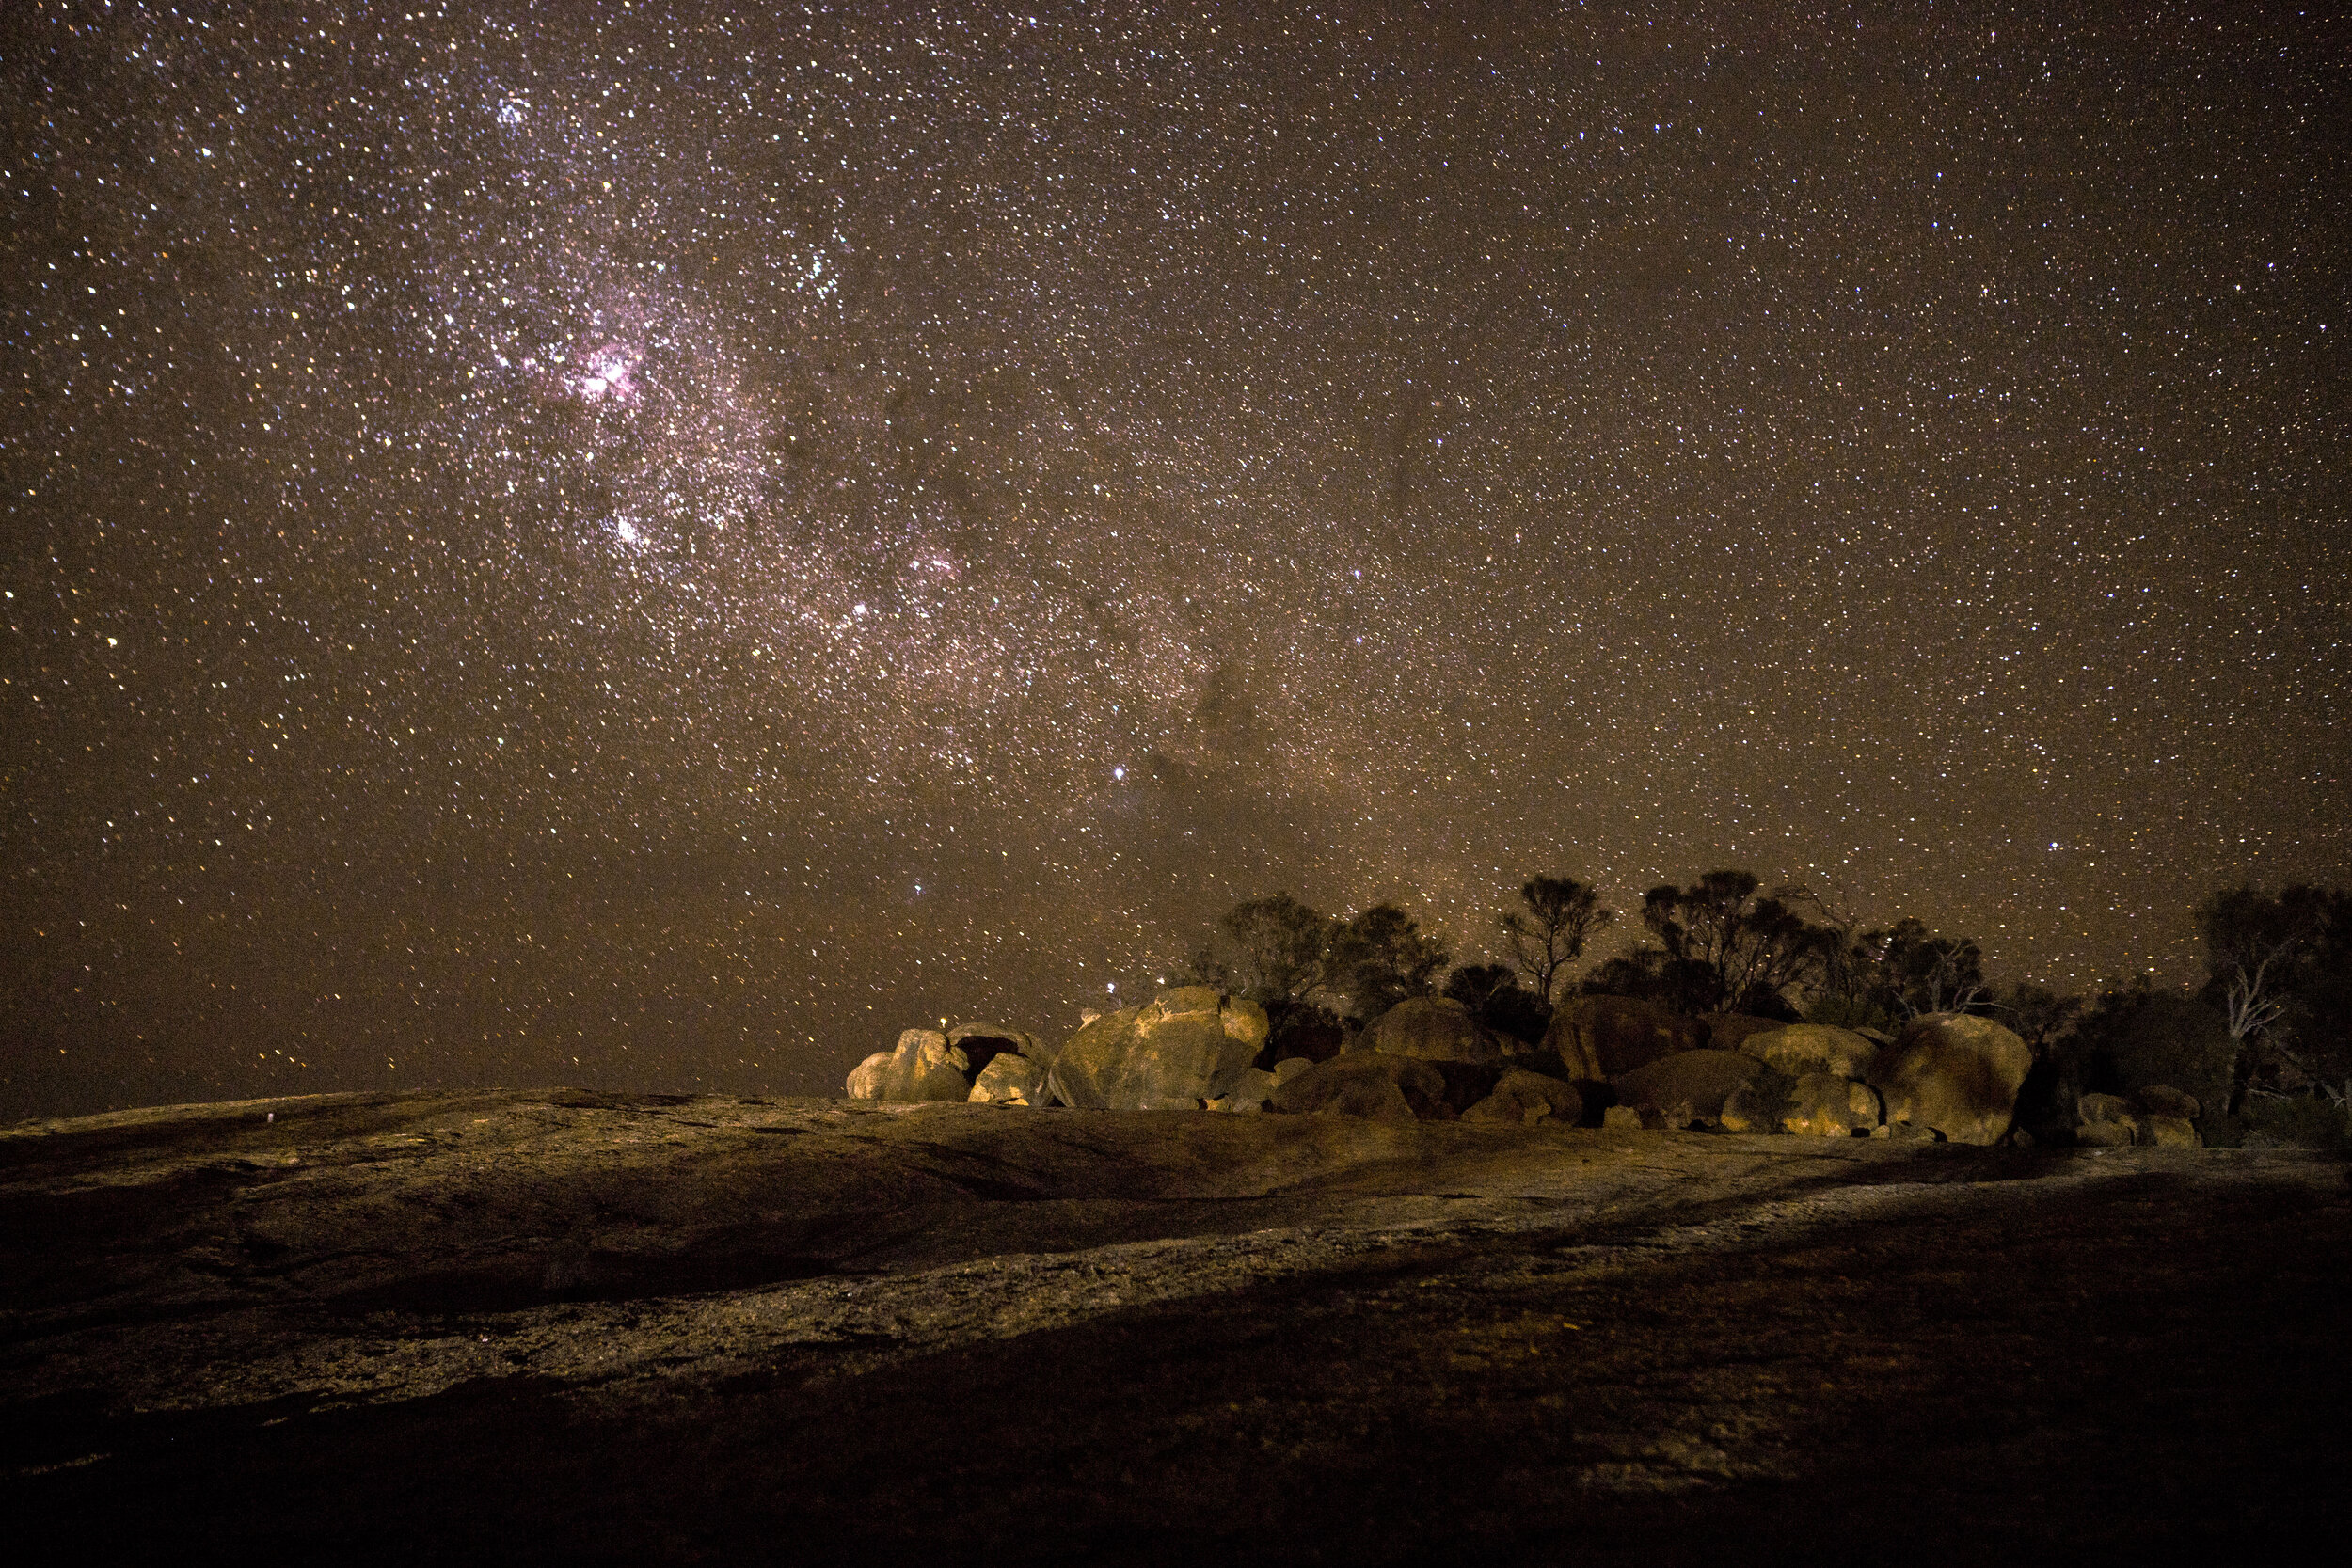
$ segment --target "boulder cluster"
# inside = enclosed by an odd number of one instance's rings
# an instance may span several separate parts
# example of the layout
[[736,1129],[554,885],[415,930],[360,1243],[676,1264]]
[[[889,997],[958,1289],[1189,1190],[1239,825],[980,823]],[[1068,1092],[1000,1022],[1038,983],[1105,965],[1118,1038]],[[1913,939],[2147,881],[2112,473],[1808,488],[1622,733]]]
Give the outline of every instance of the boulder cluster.
[[[1276,1054],[1264,1008],[1206,986],[1165,990],[1148,1004],[1091,1017],[1057,1049],[1024,1032],[987,1022],[905,1031],[894,1051],[868,1056],[848,1077],[850,1098],[1108,1109],[1344,1115],[1391,1120],[1454,1120],[1827,1137],[1917,1138],[1985,1146],[2014,1137],[2018,1098],[2035,1060],[2016,1033],[1984,1017],[1947,1013],[1915,1018],[1897,1035],[1733,1015],[1686,1019],[1637,999],[1584,996],[1561,1008],[1538,1047],[1487,1030],[1459,1003],[1439,997],[1406,1000],[1375,1021],[1327,1061]],[[2197,1145],[2195,1100],[2160,1085],[2132,1097],[2081,1096],[2076,1139],[2091,1145]]]

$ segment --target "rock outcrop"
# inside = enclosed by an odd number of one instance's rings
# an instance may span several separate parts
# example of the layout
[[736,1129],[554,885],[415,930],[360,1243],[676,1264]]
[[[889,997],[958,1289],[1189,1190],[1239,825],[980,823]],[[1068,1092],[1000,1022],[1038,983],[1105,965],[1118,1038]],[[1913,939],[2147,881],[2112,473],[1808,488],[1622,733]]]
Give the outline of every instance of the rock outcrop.
[[977,1078],[997,1055],[1010,1051],[1036,1061],[1041,1059],[1037,1040],[1025,1032],[996,1023],[973,1022],[957,1023],[946,1032],[947,1044],[965,1053],[969,1071]]
[[938,1030],[914,1029],[902,1032],[895,1051],[871,1054],[849,1073],[846,1091],[850,1099],[897,1101],[963,1101],[972,1093],[968,1058]]
[[1412,998],[1395,1005],[1364,1029],[1354,1048],[1427,1060],[1487,1064],[1502,1062],[1506,1053],[1503,1037],[1478,1022],[1464,1004],[1450,997]]
[[1644,1126],[1653,1125],[1652,1112],[1668,1128],[1683,1128],[1694,1123],[1720,1127],[1726,1101],[1738,1090],[1770,1069],[1761,1061],[1743,1053],[1694,1050],[1667,1055],[1611,1079],[1621,1103],[1643,1113]]
[[1257,1004],[1223,995],[1212,987],[1186,987],[1163,991],[1149,1004],[1099,1016],[1080,1029],[1055,1056],[1049,1078],[1051,1092],[1065,1104],[1080,1109],[1189,1109],[1229,1095],[1248,1070],[1269,1034],[1266,1014]]
[[1385,1120],[1450,1119],[1454,1114],[1444,1101],[1446,1085],[1443,1074],[1430,1062],[1376,1052],[1352,1052],[1313,1066],[1279,1085],[1272,1097],[1272,1109],[1288,1114],[1346,1115]]
[[1588,995],[1565,1004],[1554,1016],[1540,1049],[1557,1056],[1568,1077],[1581,1080],[1607,1081],[1669,1055],[1699,1049],[1704,1043],[1703,1026],[1641,999]]
[[1794,1024],[1751,1034],[1737,1048],[1763,1061],[1787,1077],[1796,1078],[1814,1073],[1826,1073],[1848,1079],[1865,1079],[1881,1050],[1879,1044],[1853,1031],[1828,1025]]
[[1929,1014],[1910,1022],[1893,1046],[1881,1051],[1867,1078],[1884,1099],[1886,1126],[1930,1130],[1957,1144],[1992,1145],[2008,1133],[2015,1116],[2018,1091],[2033,1063],[2031,1050],[2015,1033],[1990,1020],[1964,1014]]
[[1582,1098],[1572,1085],[1545,1075],[1516,1069],[1505,1069],[1490,1093],[1460,1114],[1463,1121],[1497,1121],[1513,1124],[1530,1124],[1548,1120],[1559,1125],[1574,1126],[1582,1117]]
[[1007,1051],[998,1053],[977,1072],[969,1098],[972,1102],[1042,1107],[1051,1103],[1047,1069],[1025,1055]]

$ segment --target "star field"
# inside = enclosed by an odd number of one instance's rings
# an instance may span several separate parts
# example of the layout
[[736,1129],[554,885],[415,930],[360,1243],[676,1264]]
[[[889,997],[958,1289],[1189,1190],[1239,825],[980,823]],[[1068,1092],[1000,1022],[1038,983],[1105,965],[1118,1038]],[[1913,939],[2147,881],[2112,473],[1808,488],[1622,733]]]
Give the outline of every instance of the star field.
[[436,5],[12,5],[0,24],[7,415],[0,426],[0,831],[7,834],[0,1111],[371,1086],[545,1082],[821,1094],[899,1029],[948,1013],[1063,1033],[1083,1004],[1144,988],[1231,899],[1285,888],[1333,911],[1402,897],[1474,958],[1499,902],[1532,871],[1582,876],[1623,911],[1652,882],[1732,863],[1979,938],[1999,974],[2079,988],[2141,970],[2189,977],[2194,901],[2226,882],[2352,878],[2341,699],[2347,671],[2345,28],[2284,8],[2130,19],[2005,7],[1542,8]]

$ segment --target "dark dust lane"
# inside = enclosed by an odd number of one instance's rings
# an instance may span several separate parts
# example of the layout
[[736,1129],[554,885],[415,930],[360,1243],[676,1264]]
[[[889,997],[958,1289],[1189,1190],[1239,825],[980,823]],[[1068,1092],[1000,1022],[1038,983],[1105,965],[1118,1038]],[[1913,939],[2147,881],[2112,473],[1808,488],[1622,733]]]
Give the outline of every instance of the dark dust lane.
[[[839,1121],[807,1107],[808,1136],[750,1139],[712,1102],[673,1108],[661,1132],[616,1132],[609,1105],[553,1115],[544,1098],[482,1123],[538,1148],[532,1184],[564,1164],[669,1154],[637,1178],[680,1180],[738,1144],[796,1150],[814,1203],[858,1191],[838,1159],[1022,1172],[999,1196],[965,1195],[960,1223],[985,1238],[995,1212],[1057,1200],[1056,1183],[1116,1165],[1149,1208],[1241,1185],[1289,1205],[1277,1227],[1108,1241],[1047,1255],[977,1250],[718,1293],[545,1302],[461,1319],[378,1314],[359,1337],[336,1308],[305,1306],[100,1325],[14,1319],[0,1376],[0,1501],[22,1540],[114,1555],[174,1545],[370,1560],[842,1560],[877,1554],[940,1561],[1201,1561],[1642,1560],[1899,1550],[1905,1559],[2217,1557],[2341,1528],[2352,1379],[2341,1343],[2352,1263],[2352,1200],[2340,1165],[2295,1156],[2137,1151],[2065,1155],[1681,1136],[1401,1131],[1396,1144],[1267,1118],[1253,1132],[1180,1116],[1079,1120],[1024,1113]],[[409,1182],[396,1162],[351,1163],[330,1212],[362,1213],[369,1182]],[[1269,1189],[1265,1157],[1299,1138],[1325,1150],[1314,1177]],[[185,1201],[169,1159],[147,1166],[160,1203]],[[52,1164],[49,1196],[106,1172]],[[175,1400],[152,1364],[190,1356]]]

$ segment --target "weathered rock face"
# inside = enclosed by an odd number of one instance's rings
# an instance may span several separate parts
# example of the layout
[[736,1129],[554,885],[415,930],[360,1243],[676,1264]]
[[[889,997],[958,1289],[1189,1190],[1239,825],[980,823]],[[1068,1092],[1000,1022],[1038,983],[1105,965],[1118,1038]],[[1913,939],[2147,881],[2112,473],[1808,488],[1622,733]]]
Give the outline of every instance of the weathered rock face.
[[1365,1028],[1355,1048],[1422,1059],[1486,1064],[1502,1061],[1506,1052],[1502,1037],[1476,1022],[1466,1006],[1451,997],[1412,998],[1396,1005]]
[[1530,1124],[1549,1120],[1563,1125],[1573,1125],[1582,1117],[1582,1099],[1573,1085],[1557,1079],[1522,1070],[1507,1069],[1502,1075],[1491,1093],[1461,1113],[1463,1121],[1497,1121],[1514,1124]]
[[1760,1060],[1741,1053],[1695,1050],[1674,1053],[1612,1078],[1621,1102],[1641,1111],[1659,1113],[1669,1127],[1687,1126],[1693,1122],[1720,1127],[1725,1102],[1737,1090],[1770,1070]]
[[1820,1072],[1802,1075],[1790,1086],[1780,1130],[1800,1136],[1836,1137],[1867,1136],[1882,1124],[1883,1107],[1880,1094],[1867,1084],[1831,1073]]
[[1791,1079],[1822,1072],[1848,1079],[1865,1079],[1880,1051],[1879,1045],[1854,1031],[1825,1025],[1797,1023],[1749,1035],[1739,1047]]
[[2201,1148],[2203,1143],[2191,1119],[2183,1117],[2158,1114],[2146,1117],[2143,1126],[2143,1142],[2155,1147]]
[[1050,1074],[1050,1091],[1065,1104],[1081,1109],[1158,1109],[1191,1107],[1227,1096],[1250,1068],[1268,1033],[1266,1014],[1256,1003],[1223,996],[1212,987],[1187,987],[1163,991],[1150,1004],[1100,1016],[1081,1028],[1056,1055]]
[[1742,1050],[1749,1038],[1756,1035],[1782,1029],[1788,1026],[1783,1021],[1744,1014],[1721,1014],[1705,1020],[1706,1029],[1705,1047],[1718,1050]]
[[1316,1065],[1280,1085],[1272,1096],[1272,1109],[1288,1114],[1348,1115],[1386,1120],[1451,1119],[1454,1114],[1445,1103],[1445,1079],[1429,1062],[1375,1052],[1353,1052]]
[[1316,1060],[1305,1057],[1287,1057],[1275,1064],[1272,1072],[1278,1084],[1285,1084],[1317,1064]]
[[1867,1079],[1883,1097],[1887,1125],[1930,1129],[1954,1143],[1992,1145],[2009,1132],[2015,1114],[2018,1091],[2032,1065],[2031,1051],[2016,1034],[1987,1019],[1959,1014],[1929,1014],[1914,1020],[1872,1065]]
[[969,1098],[972,1102],[1042,1107],[1052,1102],[1044,1066],[1025,1056],[1009,1052],[999,1052],[977,1072]]
[[1569,1076],[1581,1080],[1609,1080],[1668,1055],[1699,1049],[1705,1040],[1702,1025],[1645,1001],[1624,997],[1595,996],[1579,998],[1559,1009],[1548,1029],[1541,1050],[1555,1053]]
[[846,1091],[850,1099],[901,1101],[966,1101],[973,1086],[967,1074],[969,1062],[962,1052],[949,1045],[945,1034],[932,1029],[904,1030],[894,1052],[874,1053],[849,1073]]

